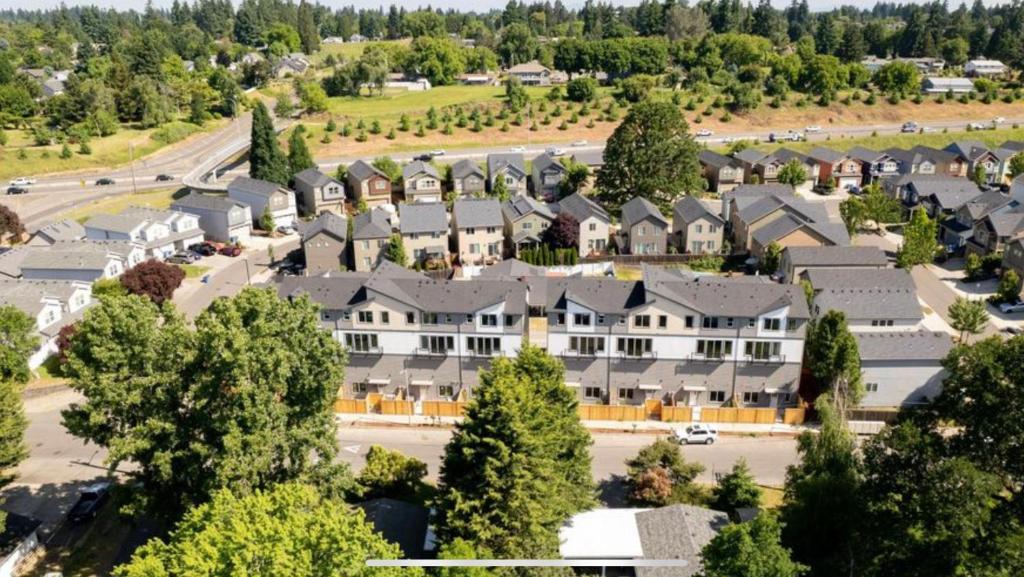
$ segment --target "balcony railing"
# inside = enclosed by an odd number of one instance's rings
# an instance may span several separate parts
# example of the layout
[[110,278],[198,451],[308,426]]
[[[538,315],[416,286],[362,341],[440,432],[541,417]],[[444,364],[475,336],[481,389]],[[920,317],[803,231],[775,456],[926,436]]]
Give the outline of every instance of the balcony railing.
[[699,353],[691,353],[688,358],[690,361],[701,362],[724,362],[729,359],[732,355],[728,355],[710,356],[705,354]]
[[786,355],[773,355],[766,357],[756,357],[752,355],[747,355],[744,357],[746,364],[784,364],[786,361]]
[[561,356],[565,358],[596,358],[599,351],[583,351],[568,349],[562,350]]
[[619,351],[618,354],[621,360],[657,360],[657,353],[653,351],[642,352],[638,353],[631,353],[627,351]]
[[414,352],[415,356],[422,357],[448,357],[449,351],[445,349],[436,349],[424,348],[416,348]]
[[353,355],[374,356],[374,355],[379,356],[384,354],[383,348],[378,346],[379,347],[355,348],[356,347],[350,348],[348,352]]

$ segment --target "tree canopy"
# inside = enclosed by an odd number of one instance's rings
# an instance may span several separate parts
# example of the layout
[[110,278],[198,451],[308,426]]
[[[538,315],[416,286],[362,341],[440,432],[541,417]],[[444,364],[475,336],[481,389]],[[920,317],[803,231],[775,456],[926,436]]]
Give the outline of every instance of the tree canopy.
[[175,291],[181,284],[185,278],[186,274],[180,267],[154,259],[150,259],[133,267],[122,274],[119,280],[128,293],[147,297],[155,303],[160,304],[171,299]]
[[627,471],[626,485],[630,500],[639,505],[661,506],[678,503],[695,503],[701,500],[700,490],[693,482],[704,469],[702,464],[686,461],[678,443],[665,439],[658,439],[653,443],[642,448],[636,457],[626,461]]
[[897,265],[902,268],[909,269],[919,265],[931,263],[934,259],[939,248],[937,241],[938,227],[937,221],[929,218],[924,209],[920,207],[914,210],[909,223],[905,226],[903,243],[897,253]]
[[791,559],[790,552],[780,544],[781,527],[774,514],[763,512],[749,522],[726,526],[702,550],[703,577],[798,577],[803,574],[807,568]]
[[272,119],[269,112],[262,101],[258,101],[253,111],[251,134],[251,142],[249,153],[250,177],[277,183],[283,186],[289,183],[289,172],[288,161],[279,147]]

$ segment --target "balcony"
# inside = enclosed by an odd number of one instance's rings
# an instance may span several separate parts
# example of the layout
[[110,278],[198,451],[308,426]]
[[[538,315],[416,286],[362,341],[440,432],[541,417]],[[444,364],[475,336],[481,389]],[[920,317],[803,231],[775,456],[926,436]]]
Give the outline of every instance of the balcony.
[[494,358],[502,356],[502,350],[481,351],[469,350],[466,355],[471,358]]
[[561,352],[560,356],[564,358],[577,359],[592,359],[597,357],[599,352],[604,352],[602,351],[583,351],[566,349]]
[[719,363],[731,360],[731,355],[714,356],[698,353],[691,353],[688,357],[688,361],[696,362]]
[[620,360],[657,360],[657,353],[653,351],[637,353],[632,353],[625,351],[619,351],[618,353]]
[[348,352],[350,355],[367,356],[382,356],[384,353],[383,348],[378,346],[379,347],[353,348],[349,348]]
[[756,357],[752,355],[747,355],[743,358],[746,364],[760,364],[764,365],[777,364],[784,364],[786,361],[786,355],[773,355],[766,357]]
[[448,350],[444,349],[416,348],[414,352],[415,356],[419,357],[436,358],[443,358],[448,356],[449,352]]

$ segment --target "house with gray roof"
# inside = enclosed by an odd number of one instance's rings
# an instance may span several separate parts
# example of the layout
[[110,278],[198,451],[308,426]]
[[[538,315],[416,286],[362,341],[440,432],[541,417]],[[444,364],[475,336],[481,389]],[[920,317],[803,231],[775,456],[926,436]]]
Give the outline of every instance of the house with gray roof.
[[504,222],[500,203],[495,199],[473,199],[458,199],[453,204],[451,223],[452,243],[459,262],[463,266],[491,265],[502,259],[504,247]]
[[16,253],[9,258],[7,253],[0,255],[0,260],[8,260],[8,264],[16,262],[19,277],[29,280],[54,280],[92,282],[100,279],[117,278],[128,268],[123,257],[115,251],[110,250],[101,244],[92,245],[84,245],[73,247],[23,247],[24,251],[15,248],[11,251]]
[[520,153],[494,153],[487,156],[488,189],[493,192],[498,179],[502,180],[510,195],[510,196],[523,195],[527,194],[527,179],[529,175],[526,170],[524,156]]
[[617,240],[621,254],[666,254],[671,224],[654,204],[642,197],[636,196],[621,207],[621,226],[617,236]]
[[699,160],[707,186],[709,192],[723,193],[744,183],[744,172],[742,164],[738,159],[723,155],[704,148],[699,154]]
[[353,220],[353,230],[351,242],[354,270],[363,272],[372,271],[381,261],[385,252],[385,248],[393,232],[392,219],[393,213],[377,206],[367,212],[356,215]]
[[768,196],[757,200],[739,209],[735,198],[733,202],[735,211],[731,212],[731,228],[733,236],[733,250],[737,252],[745,251],[756,257],[760,257],[768,246],[774,243],[784,249],[789,246],[818,246],[833,245],[846,246],[851,243],[844,223],[831,219],[823,204],[792,196]]
[[890,332],[859,332],[854,335],[857,340],[861,364],[862,378],[865,394],[859,406],[867,408],[906,407],[927,403],[935,399],[942,391],[942,384],[947,375],[942,363],[953,348],[951,336],[945,333],[928,331]]
[[394,185],[388,175],[364,160],[357,160],[348,166],[346,176],[352,198],[363,201],[370,207],[391,203]]
[[455,192],[460,198],[464,198],[484,194],[487,188],[487,181],[486,174],[476,161],[469,159],[462,159],[451,166],[451,190]]
[[1004,252],[1011,243],[1020,238],[1024,237],[1024,206],[1014,204],[1012,209],[988,214],[977,221],[973,228],[973,235],[966,245],[967,252],[982,255],[994,254]]
[[560,200],[555,207],[559,214],[563,212],[572,216],[579,224],[579,257],[604,254],[607,250],[610,234],[611,218],[605,209],[589,198],[577,192]]
[[40,246],[51,245],[60,240],[78,240],[86,237],[85,228],[75,220],[66,219],[48,224],[42,227],[37,231],[33,235],[27,244],[31,246]]
[[0,306],[13,306],[34,320],[34,331],[38,338],[39,347],[29,358],[29,369],[35,369],[44,363],[46,359],[57,351],[56,341],[60,329],[80,319],[86,308],[92,304],[91,286],[88,282],[75,281],[53,280],[0,279]]
[[341,215],[330,212],[324,212],[314,221],[304,228],[301,239],[301,245],[305,258],[307,274],[319,274],[326,271],[338,271],[347,267],[348,219]]
[[504,234],[512,257],[518,255],[520,250],[536,248],[542,241],[543,235],[556,216],[549,206],[529,196],[516,196],[502,204],[502,211],[504,226]]
[[[981,193],[955,210],[951,218],[945,219],[939,222],[941,242],[952,252],[957,251],[967,246],[975,235],[975,229],[978,223],[986,217],[1011,211],[1018,206],[1010,196],[996,191],[981,192]],[[983,245],[978,243],[971,250],[980,249]]]
[[944,218],[953,214],[967,203],[978,198],[982,193],[978,185],[969,179],[941,176],[915,176],[906,183],[908,198],[914,204],[920,203],[925,209],[931,218]]
[[174,201],[171,206],[171,210],[196,216],[206,238],[213,241],[225,243],[237,243],[245,246],[251,237],[252,225],[251,211],[247,205],[225,196],[192,192]]
[[888,152],[872,150],[861,146],[854,146],[847,153],[850,157],[860,162],[862,167],[862,182],[865,186],[873,184],[884,178],[894,178],[899,176],[900,162]]
[[973,81],[968,78],[962,78],[930,76],[922,79],[921,91],[926,94],[967,94],[973,92],[975,89]]
[[816,183],[820,185],[828,185],[833,184],[837,190],[848,190],[852,188],[861,186],[863,178],[863,162],[847,153],[824,147],[816,147],[808,153],[807,157],[818,164]]
[[673,225],[672,229],[673,241],[681,253],[700,254],[717,254],[723,250],[725,222],[718,213],[719,202],[699,199],[693,196],[686,195],[676,202],[673,208]]
[[101,241],[112,240],[126,241],[142,244],[147,258],[164,259],[197,243],[203,242],[205,237],[197,216],[173,210],[160,210],[143,207],[128,207],[118,214],[100,214],[89,219],[84,225],[87,240]]
[[292,226],[297,218],[297,205],[294,192],[273,182],[241,176],[235,178],[227,187],[228,197],[248,206],[252,222],[259,226],[263,213],[268,210],[273,219],[275,228]]
[[743,184],[731,190],[721,194],[722,205],[720,214],[726,222],[730,222],[733,208],[741,209],[763,198],[773,196],[784,196],[791,197],[796,195],[795,190],[791,185],[775,183],[767,184]]
[[[908,273],[901,269],[880,269],[863,275],[863,279],[858,281],[858,274],[847,271],[842,272],[832,271],[826,275],[818,275],[813,278],[819,282],[819,286],[814,286],[813,313],[817,318],[831,310],[843,312],[846,316],[851,332],[874,331],[900,331],[917,330],[923,318],[922,307],[918,300],[916,289],[907,282]],[[822,286],[826,281],[846,280],[846,285]]]
[[797,187],[801,192],[810,192],[815,183],[819,181],[819,163],[805,155],[785,148],[781,148],[768,154],[758,151],[746,152],[753,149],[747,149],[733,156],[743,164],[746,183],[771,184],[778,183],[778,175],[786,165],[792,162],[798,163],[805,170],[806,180]]
[[431,164],[416,160],[404,166],[402,170],[402,179],[406,203],[433,202],[439,202],[443,201],[442,179],[436,167]]
[[857,271],[867,271],[887,268],[890,264],[887,256],[880,248],[868,246],[789,246],[783,250],[780,261],[780,270],[786,282],[797,283],[804,278],[805,273],[815,270],[846,269]]
[[334,178],[323,173],[316,168],[310,168],[295,174],[294,184],[298,205],[304,215],[318,215],[324,212],[344,213],[346,197],[344,184]]
[[550,202],[557,199],[559,186],[567,174],[567,170],[559,160],[545,152],[535,158],[532,163],[531,185],[533,194],[544,201]]
[[403,203],[398,206],[399,229],[410,264],[417,263],[424,265],[448,262],[449,234],[449,226],[446,205],[441,202],[419,202],[415,203]]

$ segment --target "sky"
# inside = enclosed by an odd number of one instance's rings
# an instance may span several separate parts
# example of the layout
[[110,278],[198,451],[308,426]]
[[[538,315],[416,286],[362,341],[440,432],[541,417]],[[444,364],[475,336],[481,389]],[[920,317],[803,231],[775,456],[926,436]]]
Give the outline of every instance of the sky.
[[[484,10],[503,7],[508,0],[325,0],[319,0],[320,4],[335,7],[353,5],[359,8],[373,8],[394,3],[405,6],[409,9],[429,5],[436,8],[464,8],[471,5],[474,10]],[[123,9],[133,8],[140,9],[145,6],[145,0],[63,0],[68,5],[95,5],[103,7],[115,7]],[[0,9],[24,8],[29,9],[41,9],[59,5],[60,0],[0,0]],[[874,4],[874,0],[808,0],[812,10],[827,10],[842,5],[859,5],[870,6]],[[636,5],[640,0],[612,0],[613,4],[626,5]],[[562,0],[566,5],[572,7],[582,6],[583,0]],[[153,0],[156,6],[169,6],[174,0]],[[783,7],[789,4],[791,0],[772,0],[773,5]],[[983,0],[988,5],[1006,3],[1007,0]],[[950,7],[955,8],[961,0],[950,0]],[[924,3],[928,0],[902,0],[906,3],[913,1]],[[236,5],[241,0],[232,0]],[[969,5],[974,0],[966,0]],[[757,0],[748,0],[753,4]]]

